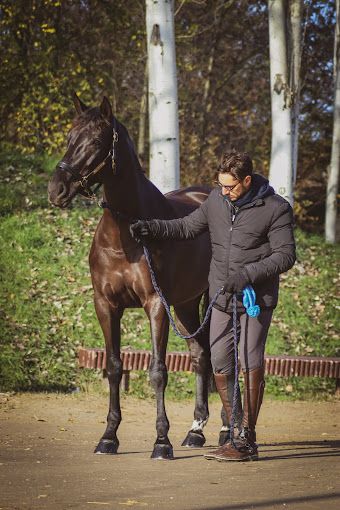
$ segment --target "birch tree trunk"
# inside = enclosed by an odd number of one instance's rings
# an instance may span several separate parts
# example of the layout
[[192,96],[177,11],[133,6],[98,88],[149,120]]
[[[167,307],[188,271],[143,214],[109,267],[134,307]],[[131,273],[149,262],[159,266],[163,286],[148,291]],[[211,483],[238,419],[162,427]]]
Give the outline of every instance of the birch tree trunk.
[[146,21],[147,33],[149,88],[148,93],[149,115],[150,153],[150,179],[163,194],[179,187],[179,139],[178,116],[177,83],[176,63],[174,33],[174,0],[146,0]]
[[148,94],[148,63],[146,58],[145,70],[144,75],[143,90],[140,105],[139,127],[138,134],[138,139],[137,150],[139,158],[142,164],[144,163],[145,145],[145,134],[147,122],[147,106],[148,100],[147,102]]
[[299,116],[300,96],[300,80],[301,58],[301,28],[302,0],[290,0],[290,46],[289,50],[290,54],[290,84],[291,100],[292,104],[291,109],[292,133],[292,152],[293,174],[293,193],[295,186],[297,173],[298,153]]
[[272,123],[272,133],[271,156],[269,179],[270,183],[278,194],[282,196],[293,205],[293,199],[294,191],[293,180],[292,131],[290,95],[288,80],[286,23],[285,0],[268,0],[269,22],[270,64],[271,101]]
[[340,0],[336,0],[336,22],[334,48],[334,102],[333,125],[333,135],[331,157],[330,169],[327,186],[326,207],[325,232],[325,239],[327,242],[336,243],[337,211],[337,198],[339,182],[340,150],[340,77],[339,73],[340,61]]

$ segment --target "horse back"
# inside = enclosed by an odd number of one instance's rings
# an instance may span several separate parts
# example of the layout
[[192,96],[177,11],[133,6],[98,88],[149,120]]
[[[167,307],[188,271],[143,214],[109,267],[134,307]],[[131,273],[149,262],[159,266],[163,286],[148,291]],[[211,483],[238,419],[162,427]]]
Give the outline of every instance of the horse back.
[[212,188],[204,187],[189,187],[172,191],[164,195],[166,198],[179,215],[179,216],[183,216],[188,214],[201,205],[205,201],[212,190]]

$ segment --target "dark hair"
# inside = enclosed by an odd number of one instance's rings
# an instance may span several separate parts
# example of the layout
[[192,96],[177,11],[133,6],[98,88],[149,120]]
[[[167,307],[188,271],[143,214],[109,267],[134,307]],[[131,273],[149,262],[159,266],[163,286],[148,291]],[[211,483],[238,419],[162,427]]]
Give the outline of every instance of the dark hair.
[[253,164],[250,158],[247,153],[239,152],[235,150],[231,150],[223,154],[220,164],[217,171],[214,177],[217,181],[220,173],[229,173],[233,175],[240,182],[244,180],[247,175],[252,175],[253,171]]

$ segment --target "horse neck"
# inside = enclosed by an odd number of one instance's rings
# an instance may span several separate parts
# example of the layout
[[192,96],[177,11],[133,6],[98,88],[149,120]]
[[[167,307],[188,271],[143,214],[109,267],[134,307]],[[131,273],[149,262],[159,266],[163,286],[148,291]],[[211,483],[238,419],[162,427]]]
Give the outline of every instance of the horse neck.
[[108,204],[110,208],[125,217],[132,219],[149,219],[156,218],[171,217],[171,206],[162,193],[145,176],[141,170],[137,170],[126,165],[122,168],[119,164],[119,175],[112,175],[108,180],[104,182],[104,199]]
[[147,219],[169,217],[170,213],[170,205],[162,193],[145,176],[140,167],[135,155],[128,152],[117,157],[117,175],[111,174],[104,183],[104,198],[111,209],[130,219]]

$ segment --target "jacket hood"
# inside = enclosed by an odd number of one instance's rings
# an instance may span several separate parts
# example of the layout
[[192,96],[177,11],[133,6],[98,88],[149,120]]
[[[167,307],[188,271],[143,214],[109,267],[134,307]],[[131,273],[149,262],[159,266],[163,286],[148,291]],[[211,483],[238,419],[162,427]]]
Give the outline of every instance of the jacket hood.
[[238,208],[264,198],[270,195],[274,195],[274,189],[269,185],[269,181],[260,175],[258,174],[252,174],[252,184],[250,189],[241,197],[235,201],[230,201],[229,197],[225,196],[224,198],[232,205],[238,207]]

